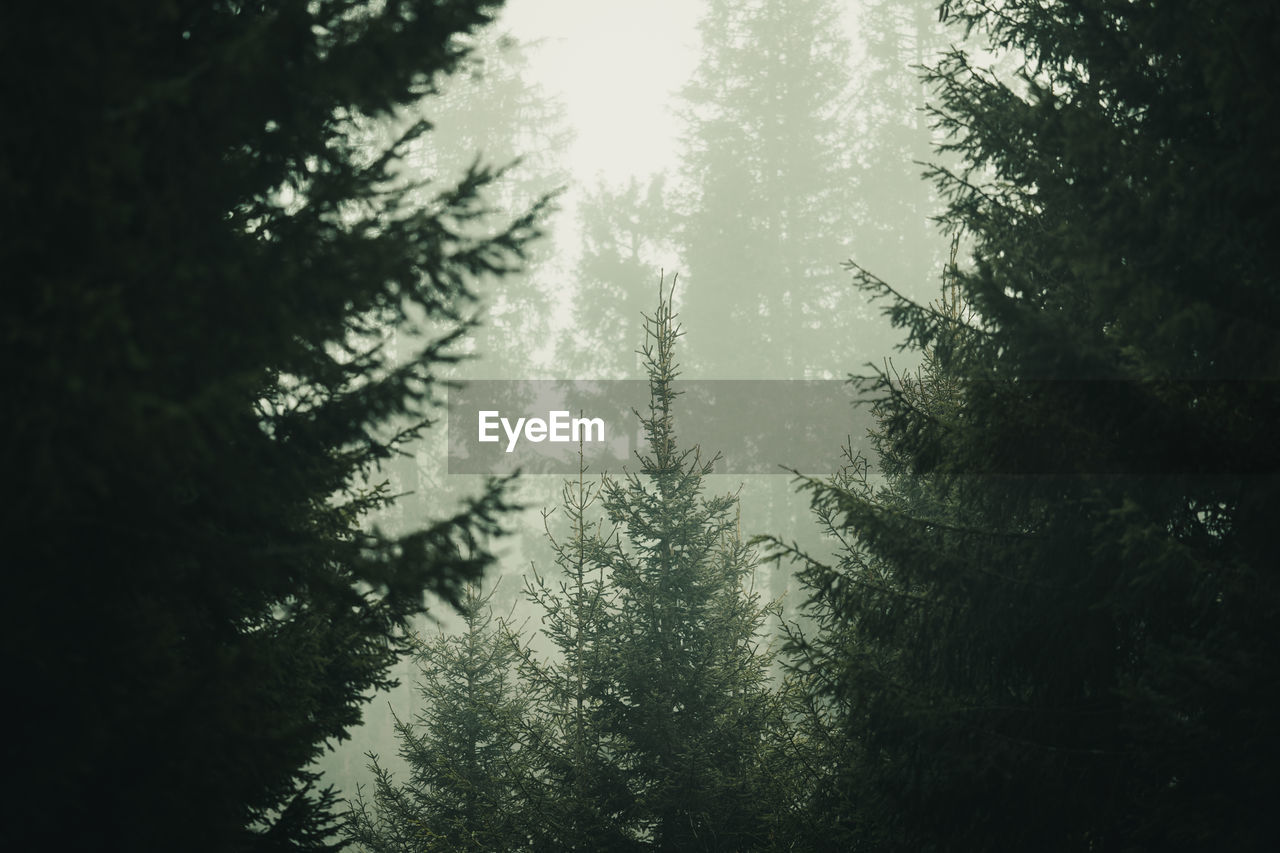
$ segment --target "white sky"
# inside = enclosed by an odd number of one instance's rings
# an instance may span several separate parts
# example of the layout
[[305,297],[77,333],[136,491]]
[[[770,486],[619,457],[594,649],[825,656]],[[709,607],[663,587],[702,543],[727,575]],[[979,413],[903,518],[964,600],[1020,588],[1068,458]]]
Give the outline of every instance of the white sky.
[[645,175],[676,165],[678,123],[670,107],[673,93],[686,81],[698,62],[696,23],[703,4],[689,0],[508,0],[498,22],[529,47],[531,74],[550,96],[560,98],[577,137],[566,161],[578,180],[591,180],[598,172],[614,183],[633,175]]

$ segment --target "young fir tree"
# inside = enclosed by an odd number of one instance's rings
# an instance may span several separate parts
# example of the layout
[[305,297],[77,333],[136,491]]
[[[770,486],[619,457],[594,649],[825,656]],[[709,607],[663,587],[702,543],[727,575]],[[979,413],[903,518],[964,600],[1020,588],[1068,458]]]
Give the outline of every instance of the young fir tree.
[[475,584],[468,584],[462,604],[463,629],[454,635],[442,632],[430,642],[420,642],[415,656],[421,709],[412,722],[396,721],[401,758],[408,766],[408,780],[401,782],[370,753],[376,783],[371,800],[359,792],[350,810],[346,832],[348,839],[375,853],[419,851],[510,851],[527,848],[532,815],[524,793],[534,775],[524,745],[530,718],[530,700],[516,674],[520,650],[509,642],[509,634],[504,625],[495,624],[490,605],[492,592],[482,595]]
[[569,534],[560,539],[551,531],[551,511],[543,512],[547,535],[559,573],[553,578],[535,572],[526,582],[526,595],[542,612],[541,633],[554,646],[556,657],[544,662],[523,648],[522,670],[543,722],[532,745],[542,770],[535,801],[539,818],[538,847],[549,850],[624,850],[635,846],[625,821],[630,801],[625,777],[617,760],[622,743],[603,729],[601,713],[609,688],[610,670],[608,634],[615,595],[603,564],[598,561],[599,550],[609,544],[600,519],[590,520],[589,511],[599,500],[599,484],[587,482],[581,447],[579,479],[564,483],[561,506]]
[[[478,170],[413,205],[393,185],[397,157],[426,123],[372,158],[352,142],[353,126],[416,102],[456,68],[466,52],[458,38],[490,21],[495,2],[289,0],[280,3],[206,2],[87,5],[74,13],[39,3],[4,4],[0,17],[0,68],[18,121],[7,125],[0,153],[0,195],[8,225],[0,248],[7,289],[0,344],[14,369],[7,402],[20,417],[5,418],[5,480],[18,499],[3,520],[7,565],[23,578],[3,634],[11,685],[24,696],[24,733],[7,747],[9,764],[23,780],[8,805],[24,817],[7,829],[8,844],[22,849],[321,849],[331,820],[331,802],[313,789],[312,761],[360,720],[362,699],[387,682],[401,630],[432,588],[449,596],[490,561],[476,541],[497,529],[498,495],[397,536],[367,530],[361,519],[390,500],[376,470],[421,424],[437,395],[433,378],[460,334],[477,277],[515,270],[532,229],[529,218],[482,233],[470,230],[488,174]],[[450,330],[396,363],[383,345],[387,330],[412,318]]]
[[756,557],[738,535],[735,496],[704,496],[703,480],[712,470],[716,458],[704,459],[699,449],[678,447],[674,415],[677,402],[675,348],[678,337],[669,293],[646,320],[646,342],[641,351],[649,376],[650,400],[647,413],[640,416],[647,445],[638,472],[604,482],[600,500],[609,520],[618,526],[618,536],[594,548],[593,559],[602,565],[612,592],[602,653],[607,681],[602,685],[600,726],[616,744],[616,759],[633,799],[627,819],[636,836],[663,850],[732,850],[750,846],[762,830],[762,806],[757,797],[761,752],[771,700],[767,683],[768,655],[761,650],[760,628],[766,616],[750,586]]
[[[973,261],[955,280],[982,327],[949,342],[938,314],[895,298],[886,285],[863,275],[918,345],[933,345],[940,368],[965,378],[948,418],[886,381],[881,451],[903,470],[932,484],[928,500],[871,501],[830,491],[839,530],[858,540],[910,598],[889,608],[868,607],[860,598],[836,606],[842,626],[875,631],[892,666],[881,679],[844,678],[867,712],[849,719],[850,736],[871,754],[858,770],[877,792],[865,811],[884,849],[1014,850],[1264,850],[1274,845],[1279,741],[1274,724],[1280,642],[1271,620],[1280,604],[1274,519],[1280,507],[1280,462],[1269,426],[1280,418],[1279,251],[1271,236],[1279,227],[1275,45],[1280,11],[1274,4],[1102,0],[1086,3],[947,3],[943,10],[1022,62],[1022,78],[1004,82],[955,52],[935,71],[943,126],[970,169],[940,176],[952,224],[973,239]],[[854,675],[858,647],[837,657]]]
[[[563,503],[569,535],[551,539],[560,578],[533,575],[528,596],[543,610],[543,631],[557,652],[549,663],[525,653],[524,671],[540,710],[539,843],[549,850],[737,850],[762,843],[769,807],[759,799],[764,790],[764,744],[775,707],[766,682],[769,657],[760,650],[764,612],[749,585],[756,560],[738,535],[735,496],[705,497],[702,484],[714,461],[701,459],[698,449],[678,450],[673,425],[676,329],[669,295],[663,292],[656,314],[646,318],[647,344],[640,350],[648,371],[651,398],[648,416],[642,417],[648,452],[640,456],[640,473],[590,486],[583,476],[565,486]],[[596,503],[614,527],[607,531],[591,516]]]

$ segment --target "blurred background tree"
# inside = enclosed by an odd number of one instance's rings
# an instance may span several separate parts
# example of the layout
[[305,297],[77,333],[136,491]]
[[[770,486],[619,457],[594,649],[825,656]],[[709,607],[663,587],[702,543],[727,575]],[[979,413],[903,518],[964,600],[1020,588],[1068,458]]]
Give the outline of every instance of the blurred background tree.
[[865,213],[851,176],[854,154],[844,109],[850,90],[849,42],[834,0],[789,0],[779,3],[709,0],[699,27],[703,52],[698,66],[682,93],[684,123],[678,227],[685,281],[681,311],[693,336],[687,365],[693,375],[711,378],[802,378],[847,369],[859,351],[850,332],[859,313],[839,263],[847,257],[851,231]]

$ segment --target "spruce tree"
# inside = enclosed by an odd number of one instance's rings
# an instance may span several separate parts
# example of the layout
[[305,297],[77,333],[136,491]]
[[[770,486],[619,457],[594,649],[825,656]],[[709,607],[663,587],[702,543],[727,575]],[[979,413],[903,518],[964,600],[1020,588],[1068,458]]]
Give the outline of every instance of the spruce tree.
[[528,848],[532,815],[525,792],[534,776],[524,745],[530,723],[530,700],[516,673],[520,650],[510,643],[507,627],[495,623],[490,604],[492,593],[482,594],[476,585],[468,585],[462,604],[463,628],[453,635],[442,631],[432,641],[419,643],[415,657],[418,670],[415,687],[420,692],[421,709],[413,721],[396,720],[401,759],[408,767],[407,779],[402,783],[370,753],[376,784],[370,799],[358,792],[345,829],[348,838],[370,851],[509,851]]
[[[877,425],[870,436],[874,460],[847,444],[844,467],[829,479],[801,481],[825,540],[835,547],[830,557],[769,536],[769,560],[791,560],[800,565],[796,575],[807,595],[800,621],[789,623],[784,651],[789,675],[783,690],[796,739],[784,756],[791,764],[799,798],[796,840],[801,849],[878,849],[895,847],[900,820],[895,800],[905,767],[899,754],[883,745],[884,728],[898,734],[909,724],[918,743],[927,741],[933,760],[945,763],[953,722],[941,709],[974,704],[975,685],[946,678],[956,654],[940,659],[933,641],[954,631],[955,622],[945,585],[970,582],[966,575],[923,572],[912,550],[968,548],[963,530],[972,519],[928,476],[917,473],[912,459],[897,452],[888,429],[891,407],[876,407]],[[969,334],[970,313],[965,310],[953,282],[927,310],[946,323],[914,372],[894,377],[898,400],[940,424],[954,424],[963,382],[942,364],[938,353]],[[904,555],[896,561],[849,523],[853,512],[878,513],[896,526],[892,541]]]
[[824,488],[839,532],[855,537],[873,570],[890,578],[888,597],[854,587],[833,603],[839,628],[874,638],[885,665],[866,660],[863,642],[835,656],[836,684],[861,711],[847,717],[848,735],[867,755],[855,772],[875,794],[861,814],[882,849],[1037,850],[1264,850],[1274,844],[1275,765],[1280,745],[1269,719],[1276,700],[1276,545],[1270,530],[1280,499],[1280,463],[1267,427],[1280,415],[1277,265],[1277,174],[1274,47],[1280,21],[1274,3],[1086,2],[946,3],[943,11],[1021,65],[1017,79],[991,73],[957,50],[934,69],[939,122],[967,167],[937,173],[951,227],[973,241],[973,257],[954,276],[975,321],[960,333],[946,314],[901,300],[889,284],[859,272],[861,286],[884,297],[892,317],[959,383],[955,395],[933,403],[887,377],[882,384],[880,456],[900,478],[882,498]]
[[[363,698],[386,684],[406,620],[423,609],[426,589],[451,597],[490,562],[479,541],[498,530],[502,496],[492,489],[467,506],[392,536],[366,528],[361,519],[391,500],[377,469],[420,430],[439,392],[433,379],[464,332],[477,278],[515,270],[534,227],[527,216],[478,233],[479,194],[493,176],[481,167],[414,203],[395,181],[397,156],[430,127],[420,122],[373,157],[356,143],[356,128],[430,94],[466,55],[461,37],[491,20],[494,2],[290,2],[90,5],[75,12],[39,4],[6,4],[0,15],[0,62],[15,115],[3,134],[0,191],[9,224],[0,251],[8,285],[0,345],[13,365],[4,472],[17,501],[2,521],[10,568],[24,579],[3,633],[13,688],[24,696],[25,733],[7,752],[19,784],[7,841],[20,849],[323,849],[332,819],[332,797],[315,791],[311,762],[359,721]],[[445,331],[398,359],[391,359],[386,334],[412,320]]]
[[542,612],[542,631],[555,649],[549,660],[526,652],[523,669],[539,708],[541,842],[548,849],[613,850],[735,850],[759,846],[766,835],[766,741],[777,716],[767,680],[770,655],[762,649],[765,612],[750,585],[756,557],[737,533],[736,495],[705,496],[703,483],[716,460],[702,458],[698,448],[679,449],[674,428],[677,329],[669,293],[662,292],[656,313],[645,317],[647,342],[640,352],[649,375],[650,405],[641,421],[647,442],[636,473],[588,484],[583,474],[565,485],[562,507],[567,534],[554,535],[548,514],[548,533],[559,572],[533,574],[528,595]]
[[657,850],[730,850],[748,846],[761,828],[754,784],[760,772],[760,745],[768,718],[767,656],[760,648],[764,613],[750,585],[756,556],[738,535],[735,496],[704,496],[703,480],[712,470],[716,457],[704,458],[698,448],[679,448],[674,417],[677,402],[675,344],[680,335],[667,294],[646,322],[646,342],[641,352],[649,375],[650,399],[647,412],[640,416],[646,443],[637,472],[603,482],[602,504],[608,519],[618,527],[618,538],[596,552],[614,590],[605,650],[609,675],[601,712],[603,730],[618,741],[618,758],[634,800],[631,823]]
[[558,571],[553,575],[539,573],[535,568],[526,580],[527,599],[541,611],[540,634],[553,645],[555,656],[543,661],[513,639],[513,644],[522,649],[522,671],[537,705],[542,724],[532,745],[543,772],[534,796],[540,825],[537,835],[540,850],[624,850],[635,846],[626,819],[632,802],[618,757],[625,744],[605,730],[601,713],[610,690],[611,668],[609,634],[616,593],[598,555],[612,537],[602,529],[602,520],[592,517],[600,497],[599,482],[588,482],[581,445],[578,480],[564,482],[561,507],[567,536],[554,534],[552,510],[543,512],[546,533]]

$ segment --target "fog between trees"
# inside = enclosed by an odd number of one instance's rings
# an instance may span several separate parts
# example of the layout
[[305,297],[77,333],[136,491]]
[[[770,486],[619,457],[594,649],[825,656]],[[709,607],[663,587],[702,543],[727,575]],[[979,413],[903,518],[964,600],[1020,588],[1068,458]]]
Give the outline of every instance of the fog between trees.
[[[619,180],[576,173],[563,105],[529,79],[530,46],[507,32],[499,2],[347,2],[91,7],[72,17],[30,3],[6,6],[0,26],[9,102],[0,184],[7,205],[5,346],[14,364],[5,466],[14,498],[5,519],[15,605],[4,629],[23,729],[7,742],[18,784],[9,836],[20,849],[755,850],[1263,850],[1273,846],[1276,562],[1277,407],[1275,8],[1264,2],[782,2],[701,3],[696,64],[672,101],[680,135],[672,168]],[[485,378],[633,378],[649,383],[638,456],[625,473],[492,481],[446,473],[445,384]],[[694,379],[867,378],[874,425],[829,477],[728,476],[682,431],[677,374]]]

